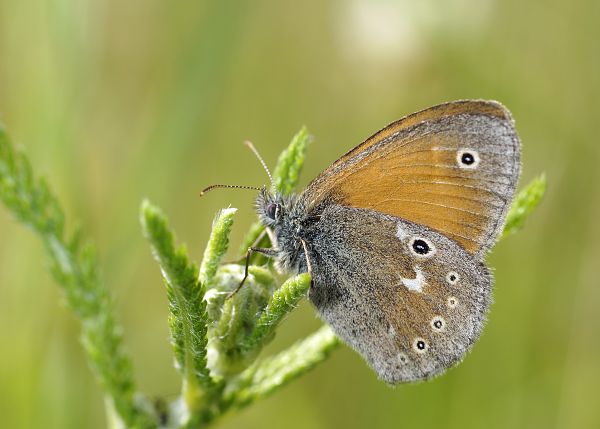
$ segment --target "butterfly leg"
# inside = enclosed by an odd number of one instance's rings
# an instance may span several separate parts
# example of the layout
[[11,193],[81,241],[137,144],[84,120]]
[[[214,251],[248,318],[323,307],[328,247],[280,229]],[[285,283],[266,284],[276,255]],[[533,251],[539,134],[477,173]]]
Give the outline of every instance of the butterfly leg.
[[253,252],[260,253],[269,257],[274,257],[277,253],[276,249],[270,248],[249,247],[246,254],[246,258],[244,276],[242,280],[236,289],[229,293],[226,299],[230,299],[241,289],[245,282],[248,276],[248,272],[250,260],[250,258]]
[[300,240],[303,246],[307,267],[308,272],[311,277],[311,283],[310,285],[311,289],[314,285],[314,282],[312,272],[312,268],[308,254],[307,246],[305,241],[304,240]]
[[[267,231],[268,230],[264,229],[263,230],[258,236],[253,243],[252,242],[251,248],[255,248],[265,237],[267,235]],[[247,256],[242,256],[239,258],[234,260],[230,260],[223,263],[224,265],[229,264],[238,264],[245,258],[247,258]]]

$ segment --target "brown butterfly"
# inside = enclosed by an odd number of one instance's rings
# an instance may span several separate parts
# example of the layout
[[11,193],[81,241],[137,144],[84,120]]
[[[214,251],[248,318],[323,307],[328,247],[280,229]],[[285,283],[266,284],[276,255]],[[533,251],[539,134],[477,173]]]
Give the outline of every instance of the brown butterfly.
[[510,113],[500,103],[492,101],[465,100],[438,105],[403,118],[389,125],[343,156],[323,172],[299,195],[284,196],[261,190],[256,203],[259,217],[266,227],[274,247],[270,249],[250,248],[274,257],[279,268],[290,273],[310,272],[313,280],[309,297],[321,316],[346,343],[360,353],[382,380],[393,384],[426,379],[441,373],[462,359],[481,332],[491,299],[492,277],[482,260],[500,233],[514,194],[520,170],[520,144]]

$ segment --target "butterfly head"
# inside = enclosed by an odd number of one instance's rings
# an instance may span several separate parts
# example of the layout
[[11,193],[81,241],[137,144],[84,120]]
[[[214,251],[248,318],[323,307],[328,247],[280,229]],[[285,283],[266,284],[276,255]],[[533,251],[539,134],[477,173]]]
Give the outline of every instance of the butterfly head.
[[306,215],[301,198],[295,194],[285,195],[262,188],[256,200],[256,211],[261,222],[265,226],[273,248],[276,249],[275,266],[280,272],[291,272],[298,273],[307,271],[306,259],[304,253],[300,250],[303,233],[302,220]]
[[263,224],[268,227],[273,228],[282,222],[285,211],[286,202],[284,197],[281,194],[269,192],[266,188],[262,188],[255,202],[257,212],[260,219]]

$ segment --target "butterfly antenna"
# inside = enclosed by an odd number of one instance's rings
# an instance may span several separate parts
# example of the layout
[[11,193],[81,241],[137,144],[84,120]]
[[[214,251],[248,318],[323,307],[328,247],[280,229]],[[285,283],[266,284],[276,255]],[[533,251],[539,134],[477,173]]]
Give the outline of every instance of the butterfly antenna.
[[272,185],[273,183],[273,179],[269,169],[267,166],[265,162],[255,147],[250,141],[245,141],[244,144],[252,151],[259,161],[267,174],[271,183]]
[[225,188],[244,189],[260,191],[261,191],[262,188],[250,186],[236,185],[216,184],[207,187],[200,192],[200,196],[202,197],[203,196],[210,191],[214,189],[221,188]]

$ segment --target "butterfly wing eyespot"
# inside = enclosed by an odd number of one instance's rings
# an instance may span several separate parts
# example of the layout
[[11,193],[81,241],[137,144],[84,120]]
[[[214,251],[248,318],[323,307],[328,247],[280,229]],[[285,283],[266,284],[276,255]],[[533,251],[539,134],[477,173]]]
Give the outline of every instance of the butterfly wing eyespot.
[[476,150],[468,149],[462,149],[457,152],[457,164],[460,168],[469,169],[475,169],[479,166],[480,160],[479,155]]
[[453,285],[457,284],[460,278],[459,274],[454,271],[449,271],[451,272],[448,272],[445,278],[448,284]]
[[453,309],[457,307],[459,303],[458,299],[454,296],[451,296],[447,298],[446,303],[448,307],[448,308]]
[[436,252],[435,245],[431,241],[424,237],[412,237],[409,242],[409,249],[413,255],[419,258],[429,258],[433,256]]
[[438,332],[443,332],[445,328],[446,324],[446,322],[444,318],[440,316],[435,316],[431,321],[431,327],[433,331]]
[[413,342],[413,347],[412,345],[414,352],[415,352],[419,354],[423,354],[427,351],[428,347],[428,344],[426,340],[422,338],[418,337]]
[[322,173],[308,186],[303,195],[309,208],[317,206],[320,202],[331,200],[354,208],[366,208],[424,225],[445,235],[458,243],[470,253],[480,257],[491,247],[502,228],[505,217],[513,197],[520,171],[520,143],[510,113],[498,102],[466,100],[439,105],[408,116],[389,125],[343,156]]
[[[315,286],[310,291],[309,296],[323,318],[340,338],[362,355],[382,380],[392,384],[422,380],[438,375],[461,360],[477,338],[482,328],[490,299],[491,278],[483,265],[454,241],[424,226],[365,209],[359,209],[333,204],[323,211],[320,222],[314,224],[310,232],[313,239],[309,257],[313,261],[312,272]],[[423,259],[415,257],[411,244],[424,244],[436,249],[430,258]],[[460,287],[451,284],[446,280],[449,273],[460,277]]]

